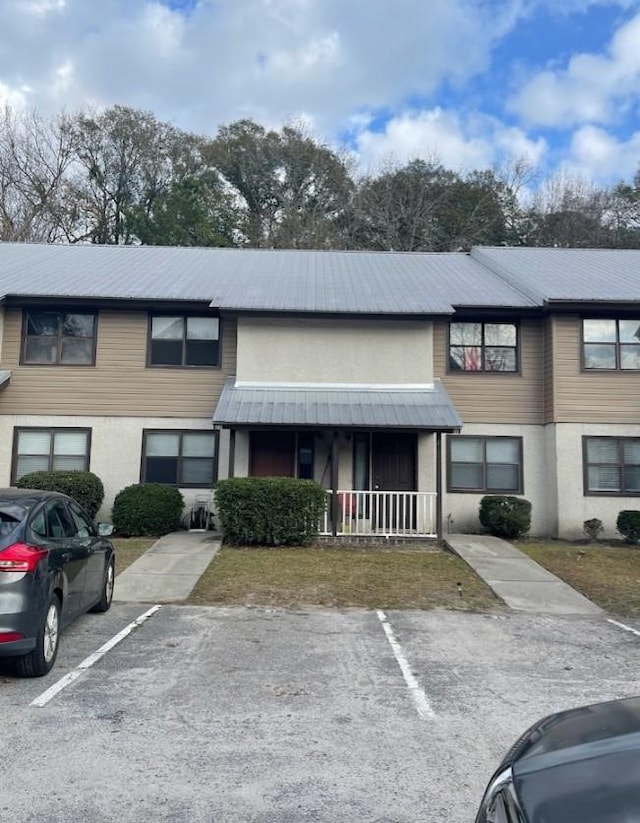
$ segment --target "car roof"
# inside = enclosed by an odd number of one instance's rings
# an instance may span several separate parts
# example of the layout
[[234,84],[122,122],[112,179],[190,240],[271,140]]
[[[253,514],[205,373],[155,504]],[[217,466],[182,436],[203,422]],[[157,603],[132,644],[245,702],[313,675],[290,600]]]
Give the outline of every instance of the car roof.
[[543,719],[530,728],[512,749],[510,758],[514,773],[542,769],[557,763],[583,759],[607,751],[637,749],[640,758],[640,696],[584,706],[556,713]]
[[51,497],[58,497],[67,498],[67,496],[59,492],[47,490],[31,489],[10,487],[8,488],[0,488],[0,500],[11,500],[17,502],[24,499],[47,499]]

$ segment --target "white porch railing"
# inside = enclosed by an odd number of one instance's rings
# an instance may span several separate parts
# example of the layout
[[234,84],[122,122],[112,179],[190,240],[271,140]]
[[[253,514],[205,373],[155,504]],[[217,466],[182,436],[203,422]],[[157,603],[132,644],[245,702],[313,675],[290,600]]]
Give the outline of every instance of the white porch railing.
[[[418,537],[436,537],[436,502],[437,494],[433,492],[403,492],[338,490],[337,519],[337,536]],[[321,526],[320,534],[324,536],[332,536],[332,505],[333,491],[327,491],[327,506]]]

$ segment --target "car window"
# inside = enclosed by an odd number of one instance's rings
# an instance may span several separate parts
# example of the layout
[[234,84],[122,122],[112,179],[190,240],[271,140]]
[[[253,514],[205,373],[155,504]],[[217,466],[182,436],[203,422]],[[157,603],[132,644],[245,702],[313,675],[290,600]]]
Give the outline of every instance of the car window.
[[60,501],[54,501],[46,506],[44,511],[45,515],[46,533],[49,538],[58,539],[75,537],[76,531],[65,508],[64,504]]
[[70,502],[68,506],[76,531],[78,537],[83,538],[95,536],[95,528],[93,523],[77,504]]
[[0,506],[0,535],[7,535],[13,532],[20,522],[21,517],[16,517],[16,511],[13,509],[8,510]]
[[44,509],[39,510],[31,520],[30,527],[33,532],[39,536],[43,537],[47,537],[47,532],[45,518]]
[[509,815],[506,808],[502,792],[499,792],[495,797],[492,803],[487,816],[488,823],[512,823],[512,819]]

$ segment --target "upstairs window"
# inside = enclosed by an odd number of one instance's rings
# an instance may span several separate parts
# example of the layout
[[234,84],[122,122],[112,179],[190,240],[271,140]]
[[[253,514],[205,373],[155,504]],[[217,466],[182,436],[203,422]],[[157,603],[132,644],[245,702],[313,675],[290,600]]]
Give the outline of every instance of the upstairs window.
[[584,319],[582,327],[583,335],[583,365],[586,370],[640,370],[640,319]]
[[154,366],[187,367],[210,367],[219,365],[220,347],[220,320],[214,317],[180,316],[157,315],[151,317],[150,330],[149,365]]
[[518,367],[517,344],[517,326],[511,323],[453,322],[450,325],[449,348],[449,371],[486,372],[516,372]]
[[95,314],[85,313],[50,311],[26,311],[25,316],[25,330],[22,362],[26,364],[55,365],[91,365],[95,364],[96,320]]

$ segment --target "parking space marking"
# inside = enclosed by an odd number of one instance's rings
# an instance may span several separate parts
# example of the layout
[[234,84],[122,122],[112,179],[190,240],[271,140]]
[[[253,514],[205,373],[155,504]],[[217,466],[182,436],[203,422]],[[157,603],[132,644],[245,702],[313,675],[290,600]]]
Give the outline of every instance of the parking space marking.
[[411,669],[400,644],[397,640],[389,623],[385,612],[381,610],[377,610],[377,614],[382,626],[402,673],[419,716],[423,718],[435,718],[435,713],[430,704],[426,694],[419,684]]
[[617,621],[613,619],[608,618],[607,621],[612,624],[618,627],[639,637],[640,637],[640,631],[629,626],[623,623]]
[[95,652],[83,660],[78,666],[33,700],[29,705],[35,707],[41,708],[46,705],[65,688],[79,678],[84,672],[90,668],[108,652],[144,623],[160,609],[161,605],[155,605],[150,609],[141,615],[129,624],[121,631],[104,644]]

